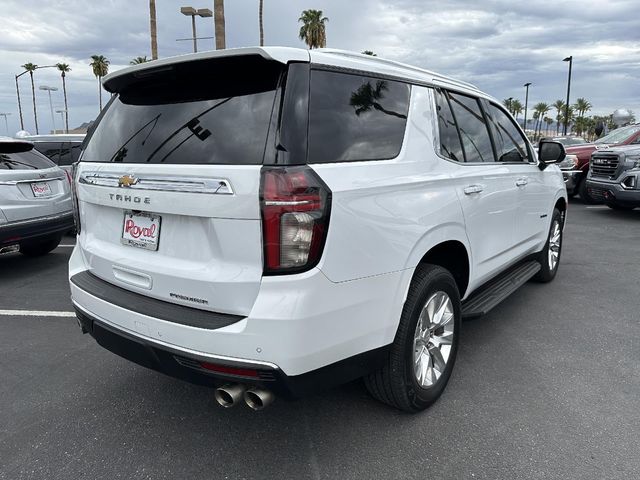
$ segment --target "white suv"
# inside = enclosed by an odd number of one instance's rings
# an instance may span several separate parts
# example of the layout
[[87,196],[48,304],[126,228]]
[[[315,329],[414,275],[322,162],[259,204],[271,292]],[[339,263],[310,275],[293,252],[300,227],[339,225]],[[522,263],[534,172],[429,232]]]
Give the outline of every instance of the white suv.
[[295,396],[362,377],[374,397],[403,410],[420,411],[436,400],[445,387],[454,364],[462,318],[485,313],[530,278],[549,282],[557,272],[567,200],[562,176],[555,163],[565,157],[561,144],[542,142],[539,161],[519,127],[499,103],[471,85],[399,63],[343,51],[278,48],[244,48],[168,58],[124,69],[106,76],[103,87],[114,94],[90,135],[75,173],[78,240],[69,264],[71,291],[81,327],[107,349],[138,363],[190,381],[218,387],[216,397],[223,406],[232,406],[242,399],[254,409],[264,408],[276,395]]

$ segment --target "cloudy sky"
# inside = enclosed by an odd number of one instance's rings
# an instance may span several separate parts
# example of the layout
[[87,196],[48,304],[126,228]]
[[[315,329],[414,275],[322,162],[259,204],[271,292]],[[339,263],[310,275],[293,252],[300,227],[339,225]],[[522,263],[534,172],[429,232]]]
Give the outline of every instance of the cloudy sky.
[[[584,96],[594,105],[591,113],[608,114],[618,107],[631,108],[638,116],[640,110],[640,19],[637,0],[592,1],[588,0],[458,0],[454,1],[398,0],[264,0],[265,44],[305,47],[298,37],[300,11],[309,8],[321,9],[330,20],[327,26],[328,47],[360,51],[369,49],[384,57],[409,63],[472,82],[499,99],[510,97],[524,99],[524,82],[532,82],[529,105],[542,101],[551,103],[566,96],[567,64],[561,60],[568,55],[574,56],[571,100]],[[0,4],[0,112],[9,112],[9,133],[19,130],[19,123],[14,76],[22,71],[20,65],[30,62],[40,65],[67,63],[73,68],[67,77],[70,127],[95,118],[98,110],[98,85],[88,65],[92,54],[104,54],[111,62],[111,71],[125,67],[134,56],[150,55],[148,0],[3,0]],[[175,41],[190,36],[190,19],[180,14],[180,5],[213,9],[213,0],[157,0],[159,57],[190,53],[191,42]],[[258,0],[227,0],[225,4],[227,48],[258,44]],[[55,69],[42,69],[35,72],[35,86],[48,85],[61,88],[53,96],[54,109],[63,108],[60,77]],[[28,75],[19,78],[25,128],[34,133],[33,113]],[[35,90],[40,134],[51,129],[51,116],[46,92]],[[198,36],[213,36],[213,19],[197,18]],[[200,40],[200,50],[213,49],[213,40]],[[4,119],[0,118],[0,135],[5,133]],[[60,128],[60,115],[54,118]]]

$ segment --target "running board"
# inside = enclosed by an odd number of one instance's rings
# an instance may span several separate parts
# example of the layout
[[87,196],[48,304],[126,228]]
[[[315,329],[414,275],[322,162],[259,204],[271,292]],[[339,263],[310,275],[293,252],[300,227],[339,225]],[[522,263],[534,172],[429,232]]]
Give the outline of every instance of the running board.
[[528,261],[510,269],[485,285],[478,291],[473,293],[471,297],[464,301],[462,305],[462,315],[464,319],[478,317],[486,314],[539,272],[541,266],[539,262],[535,261]]

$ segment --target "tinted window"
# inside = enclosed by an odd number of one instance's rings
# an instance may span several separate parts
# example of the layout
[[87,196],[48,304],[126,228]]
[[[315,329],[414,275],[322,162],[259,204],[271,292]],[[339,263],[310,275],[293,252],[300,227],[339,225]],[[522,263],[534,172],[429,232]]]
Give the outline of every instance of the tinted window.
[[46,156],[55,163],[59,165],[60,158],[61,142],[34,142],[34,148],[38,151]]
[[410,87],[404,83],[362,76],[314,70],[311,73],[311,88],[309,113],[308,163],[323,163],[345,161],[389,159],[397,156],[401,149],[406,123],[409,103]]
[[130,79],[114,79],[121,92],[110,104],[88,141],[82,157],[82,161],[140,163],[197,164],[262,164],[276,89],[281,72],[281,65],[259,58],[235,57],[222,60],[193,62],[176,65]]
[[442,91],[436,90],[435,93],[440,143],[440,154],[455,161],[464,161],[464,156],[457,127],[446,96]]
[[519,162],[528,161],[528,149],[525,139],[511,119],[500,109],[494,105],[490,104],[488,110],[491,126],[492,124],[493,135],[497,156],[498,162]]
[[0,154],[0,170],[26,170],[47,169],[55,166],[55,164],[37,151],[31,150],[32,151],[18,153],[6,154]]
[[473,98],[458,94],[451,93],[450,98],[451,104],[461,137],[467,162],[494,162],[494,155],[491,140],[483,114],[478,101]]
[[58,164],[63,166],[67,166],[71,165],[77,161],[81,152],[82,144],[78,143],[66,142],[62,144],[59,163]]

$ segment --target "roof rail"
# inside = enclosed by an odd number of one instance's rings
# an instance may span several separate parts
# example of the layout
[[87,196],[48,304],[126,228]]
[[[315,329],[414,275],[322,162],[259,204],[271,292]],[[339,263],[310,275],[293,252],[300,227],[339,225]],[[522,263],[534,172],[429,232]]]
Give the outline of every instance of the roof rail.
[[346,50],[327,48],[321,48],[316,50],[318,52],[365,60],[372,62],[393,66],[400,67],[407,70],[432,76],[435,79],[452,84],[456,84],[475,90],[479,90],[479,88],[473,84],[450,77],[425,69],[400,62],[369,55]]

